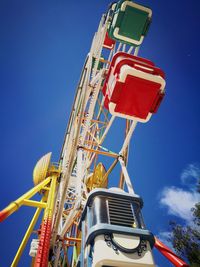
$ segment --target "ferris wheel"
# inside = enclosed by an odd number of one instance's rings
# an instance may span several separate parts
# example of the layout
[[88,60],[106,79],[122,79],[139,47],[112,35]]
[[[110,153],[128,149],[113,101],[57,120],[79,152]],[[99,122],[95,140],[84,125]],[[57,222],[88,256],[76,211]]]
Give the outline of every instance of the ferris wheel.
[[[188,266],[146,228],[142,215],[143,200],[135,191],[127,169],[130,141],[138,123],[147,123],[158,110],[165,93],[165,74],[156,64],[149,60],[138,56],[140,47],[145,39],[151,24],[152,12],[150,8],[128,0],[122,0],[111,4],[101,19],[97,31],[94,35],[91,47],[85,61],[76,90],[74,100],[59,159],[57,163],[51,161],[51,152],[44,155],[36,164],[33,174],[34,187],[18,199],[13,202],[0,212],[0,222],[24,205],[36,207],[36,211],[22,241],[11,266],[17,266],[24,249],[35,227],[41,212],[43,213],[40,229],[37,230],[38,238],[32,240],[29,254],[32,258],[32,266],[39,267],[56,266],[98,267],[102,266],[125,267],[131,266],[140,267],[156,267],[152,251],[155,246],[174,266]],[[125,133],[114,149],[110,144],[115,135],[109,136],[114,124],[120,132]],[[41,197],[41,202],[32,199],[38,192]],[[123,130],[118,122],[125,121]]]

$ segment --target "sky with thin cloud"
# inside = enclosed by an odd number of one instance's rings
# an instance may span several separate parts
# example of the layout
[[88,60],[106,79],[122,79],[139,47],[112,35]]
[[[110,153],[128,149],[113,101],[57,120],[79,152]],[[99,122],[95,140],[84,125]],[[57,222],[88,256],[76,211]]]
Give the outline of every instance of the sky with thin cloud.
[[[200,195],[197,191],[197,185],[200,178],[200,165],[196,163],[191,163],[183,170],[180,176],[180,187],[176,187],[172,186],[164,188],[159,196],[161,208],[166,209],[172,221],[179,219],[179,223],[184,226],[189,226],[194,227],[192,207],[193,209],[196,203],[200,202]],[[158,233],[159,238],[166,244],[173,249],[170,242],[171,232],[166,230],[168,229],[167,227]]]
[[[198,165],[196,164],[189,164],[183,171],[180,178],[180,186],[183,186],[181,187],[176,187],[173,186],[169,187],[165,187],[162,192],[161,195],[160,201],[161,205],[166,207],[169,214],[176,216],[184,220],[189,224],[192,223],[192,218],[193,218],[191,209],[193,208],[196,203],[200,201],[200,195],[197,191],[197,187],[198,181],[200,178],[200,169]],[[182,188],[184,185],[184,189]]]

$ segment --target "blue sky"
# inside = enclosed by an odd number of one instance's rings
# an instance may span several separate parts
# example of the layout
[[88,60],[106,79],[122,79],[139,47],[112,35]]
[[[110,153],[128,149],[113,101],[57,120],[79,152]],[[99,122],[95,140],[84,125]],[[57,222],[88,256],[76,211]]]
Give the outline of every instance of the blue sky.
[[[37,160],[45,153],[52,151],[54,162],[58,159],[76,87],[85,57],[90,47],[93,35],[97,28],[101,15],[106,9],[110,1],[106,0],[67,1],[37,0],[32,1],[18,0],[0,0],[0,82],[1,96],[0,100],[1,122],[0,140],[1,150],[1,168],[0,209],[33,186],[32,179],[32,171]],[[191,3],[184,0],[171,1],[141,0],[140,3],[149,6],[153,9],[153,23],[140,51],[140,56],[145,57],[153,61],[165,71],[167,79],[166,96],[157,114],[146,124],[141,124],[137,127],[131,143],[129,163],[128,167],[136,192],[143,197],[145,203],[143,213],[147,227],[150,231],[163,237],[169,230],[168,222],[173,219],[185,224],[190,223],[191,217],[189,210],[194,201],[198,198],[194,191],[194,186],[200,167],[200,147],[199,143],[200,131],[199,123],[200,111],[199,101],[200,97],[199,85],[200,77],[198,61],[200,57],[199,49],[200,45],[198,36],[199,28],[199,1],[195,0]],[[0,266],[9,266],[27,226],[34,211],[30,208],[24,207],[0,225],[1,242],[0,247]],[[115,148],[121,136],[118,127],[112,142],[108,140],[108,144]],[[157,265],[167,267],[172,266],[156,253]],[[28,266],[30,259],[26,254],[18,266]]]

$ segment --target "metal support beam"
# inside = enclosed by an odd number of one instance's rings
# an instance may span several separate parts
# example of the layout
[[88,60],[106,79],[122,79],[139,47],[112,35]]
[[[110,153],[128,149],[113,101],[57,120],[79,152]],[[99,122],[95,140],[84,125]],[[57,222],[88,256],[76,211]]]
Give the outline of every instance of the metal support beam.
[[35,260],[34,267],[44,267],[48,266],[48,260],[50,244],[51,233],[52,229],[53,217],[53,213],[55,198],[55,194],[57,182],[57,177],[59,176],[54,174],[51,178],[51,183],[47,201],[47,206],[44,212],[44,217],[41,228],[41,231],[37,253]]
[[29,200],[24,199],[26,200],[23,200],[23,205],[34,207],[46,208],[47,204],[46,203],[41,201],[42,202],[37,201]]
[[124,176],[128,191],[130,194],[134,194],[134,192],[130,177],[129,176],[128,172],[123,159],[120,157],[119,156],[119,160],[122,170]]
[[15,267],[17,266],[23,252],[32,233],[36,223],[42,210],[42,207],[38,207],[30,223],[28,228],[20,245],[13,261],[11,265],[11,267]]
[[24,200],[28,200],[29,199],[41,190],[45,186],[50,182],[51,178],[49,178],[51,177],[47,178],[39,184],[33,188],[16,200],[8,205],[5,209],[0,212],[0,222],[1,222],[7,218],[9,216],[16,211],[24,204]]
[[165,245],[159,240],[156,237],[155,239],[155,248],[159,250],[160,253],[164,255],[164,257],[168,259],[174,266],[179,267],[189,267],[189,265],[182,260],[169,248]]
[[115,158],[118,158],[120,156],[117,154],[108,152],[102,151],[97,150],[84,147],[81,147],[82,149],[88,151],[92,153],[103,155]]

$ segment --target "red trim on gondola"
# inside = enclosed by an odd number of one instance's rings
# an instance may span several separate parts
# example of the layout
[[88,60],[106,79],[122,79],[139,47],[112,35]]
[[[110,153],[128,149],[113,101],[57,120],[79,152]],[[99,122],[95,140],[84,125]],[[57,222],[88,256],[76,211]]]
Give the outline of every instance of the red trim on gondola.
[[114,41],[116,40],[111,39],[108,34],[108,32],[106,32],[106,36],[105,37],[103,46],[106,48],[110,49],[114,49],[113,48],[116,42]]
[[[112,61],[108,72],[103,86],[102,91],[105,96],[106,92],[106,89],[107,83],[109,79],[112,69],[118,62],[117,63],[118,59],[119,59],[123,61],[123,63],[128,64],[128,65],[131,64],[130,66],[134,65],[135,64],[139,64],[145,67],[154,67],[155,65],[153,62],[147,59],[136,56],[131,55],[124,52],[118,52],[113,56]],[[162,75],[164,76],[164,74],[162,71]],[[117,65],[120,66],[121,66],[121,64]],[[115,72],[116,74],[116,70],[115,68]],[[117,71],[119,68],[118,66]],[[125,63],[124,61],[125,59]]]
[[[148,120],[151,113],[155,113],[157,111],[164,96],[164,90],[163,86],[165,75],[163,71],[155,66],[154,63],[146,59],[145,59],[121,52],[115,54],[112,61],[105,80],[102,90],[105,97],[104,105],[113,115],[125,117],[128,116],[140,120],[144,122]],[[130,75],[129,69],[134,71]]]

